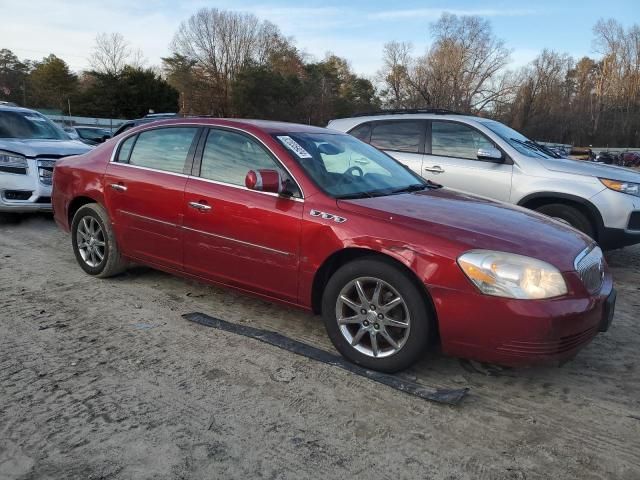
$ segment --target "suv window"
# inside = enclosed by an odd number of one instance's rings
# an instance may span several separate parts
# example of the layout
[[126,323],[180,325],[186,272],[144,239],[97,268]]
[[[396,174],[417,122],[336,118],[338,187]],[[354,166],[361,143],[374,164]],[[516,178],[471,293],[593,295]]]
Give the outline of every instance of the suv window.
[[399,121],[387,121],[374,124],[371,134],[371,138],[370,143],[380,149],[414,153],[420,153],[422,141],[425,128],[425,121],[409,121],[401,120]]
[[432,121],[432,131],[431,154],[436,155],[477,160],[477,153],[479,148],[495,148],[495,144],[477,130],[470,126],[455,122]]
[[273,158],[262,145],[245,135],[224,130],[210,129],[203,153],[200,173],[200,177],[207,179],[244,187],[246,176],[249,170],[260,169],[270,169],[279,171],[283,177],[291,178]]
[[[198,129],[190,127],[172,127],[170,128],[162,128],[141,132],[138,136],[129,158],[128,164],[176,173],[183,173],[188,154]],[[126,141],[118,156],[119,160],[126,146]]]
[[370,143],[371,137],[371,125],[367,123],[359,125],[350,131],[348,133],[356,138],[365,142]]

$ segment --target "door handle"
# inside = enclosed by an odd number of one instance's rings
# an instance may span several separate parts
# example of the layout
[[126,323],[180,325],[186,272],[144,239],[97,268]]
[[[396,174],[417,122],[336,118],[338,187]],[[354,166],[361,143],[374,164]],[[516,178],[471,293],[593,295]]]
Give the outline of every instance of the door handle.
[[444,173],[445,171],[443,168],[437,165],[436,166],[430,167],[424,167],[424,170],[427,171],[438,174],[440,173]]
[[115,184],[110,184],[110,187],[115,190],[122,192],[123,192],[127,191],[127,187],[121,184],[113,183]]
[[360,164],[364,165],[369,163],[369,161],[364,159],[355,159],[354,162]]
[[206,204],[201,203],[197,202],[189,202],[189,206],[195,209],[202,211],[208,211],[212,209],[212,207]]

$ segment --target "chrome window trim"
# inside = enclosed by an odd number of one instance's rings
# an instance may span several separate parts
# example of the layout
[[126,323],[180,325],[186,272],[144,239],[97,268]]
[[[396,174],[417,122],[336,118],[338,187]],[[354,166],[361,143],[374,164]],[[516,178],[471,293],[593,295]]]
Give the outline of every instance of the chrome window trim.
[[166,174],[168,175],[172,175],[185,178],[191,177],[182,173],[178,173],[165,170],[157,169],[124,163],[115,161],[114,164],[130,168],[139,169],[153,172]]
[[183,226],[182,229],[213,237],[241,244],[243,245],[261,249],[285,256],[294,256],[294,253],[287,252],[256,244],[225,236]]
[[145,131],[163,128],[168,128],[176,126],[195,126],[200,128],[213,129],[217,128],[234,130],[249,136],[257,141],[269,151],[276,161],[291,177],[300,191],[301,198],[291,197],[290,198],[297,201],[304,201],[305,195],[300,183],[285,164],[282,162],[274,151],[260,139],[253,134],[241,128],[232,126],[205,124],[194,122],[182,122],[159,125],[151,125],[131,133],[118,140],[112,151],[109,163],[115,163],[121,165],[125,165],[136,168],[142,168],[147,170],[194,178],[215,183],[222,185],[233,186],[253,192],[273,195],[281,197],[280,195],[267,192],[262,192],[255,190],[251,190],[241,186],[227,183],[210,180],[190,175],[185,175],[158,169],[127,164],[116,161],[116,155],[119,150],[122,143],[126,140]]
[[192,176],[187,176],[191,179],[228,187],[234,188],[251,192],[278,198],[304,203],[304,199],[295,197],[284,196],[276,193],[259,191],[260,190],[251,190],[245,186],[239,185],[208,179],[202,177]]

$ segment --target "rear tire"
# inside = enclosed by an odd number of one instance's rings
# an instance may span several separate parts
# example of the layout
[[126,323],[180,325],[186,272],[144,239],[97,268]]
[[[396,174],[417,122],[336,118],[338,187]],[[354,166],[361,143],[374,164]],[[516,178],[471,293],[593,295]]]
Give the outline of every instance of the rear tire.
[[349,262],[338,269],[329,280],[323,293],[322,304],[322,315],[328,335],[336,348],[345,358],[368,369],[392,373],[408,368],[427,352],[430,336],[434,330],[435,319],[427,305],[424,292],[419,288],[405,271],[391,262],[373,257],[366,257]]
[[548,205],[544,205],[535,209],[538,212],[556,219],[567,223],[574,228],[584,233],[590,237],[595,239],[595,227],[587,216],[575,207],[569,205],[559,204],[550,204]]
[[92,203],[81,207],[74,215],[71,228],[73,251],[80,266],[87,274],[101,278],[111,277],[123,272],[128,264],[121,256],[115,237],[112,225],[106,210],[98,204]]

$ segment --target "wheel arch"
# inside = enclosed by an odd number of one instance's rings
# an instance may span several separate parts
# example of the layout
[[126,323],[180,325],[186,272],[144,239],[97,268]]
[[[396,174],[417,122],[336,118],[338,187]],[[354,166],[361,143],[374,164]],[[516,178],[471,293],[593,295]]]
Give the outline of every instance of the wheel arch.
[[311,303],[312,309],[315,314],[321,314],[322,295],[326,284],[331,276],[342,266],[354,260],[366,257],[375,258],[395,266],[406,273],[422,294],[423,299],[427,308],[431,314],[434,321],[434,338],[439,338],[439,331],[437,313],[433,300],[425,285],[419,278],[415,272],[405,263],[397,257],[387,253],[365,248],[357,247],[346,247],[335,252],[325,259],[314,276],[312,287],[312,294]]
[[585,215],[593,224],[596,234],[596,240],[599,240],[604,228],[604,224],[601,213],[595,205],[587,199],[577,196],[569,194],[556,192],[537,192],[523,197],[516,205],[534,210],[545,205],[556,204],[562,204],[576,208]]
[[85,194],[74,197],[72,200],[71,200],[67,209],[67,220],[70,229],[76,212],[83,206],[92,203],[100,204],[103,208],[105,206],[97,199],[92,196]]

